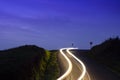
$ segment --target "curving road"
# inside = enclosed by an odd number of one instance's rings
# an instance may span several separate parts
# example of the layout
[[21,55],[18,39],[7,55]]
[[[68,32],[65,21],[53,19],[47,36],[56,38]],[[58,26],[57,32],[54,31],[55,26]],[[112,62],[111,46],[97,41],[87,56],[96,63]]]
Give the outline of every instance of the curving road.
[[111,70],[104,65],[100,63],[99,63],[95,60],[89,57],[88,54],[88,50],[75,50],[73,51],[72,52],[72,53],[82,60],[86,66],[88,72],[89,72],[91,80],[120,80],[120,76],[111,71]]
[[61,75],[57,80],[91,80],[89,75],[87,71],[86,72],[86,68],[83,62],[70,52],[70,50],[75,49],[77,48],[63,48],[59,50],[61,51],[60,52],[58,58],[59,56],[59,60],[61,67],[62,71],[60,72],[62,72]]

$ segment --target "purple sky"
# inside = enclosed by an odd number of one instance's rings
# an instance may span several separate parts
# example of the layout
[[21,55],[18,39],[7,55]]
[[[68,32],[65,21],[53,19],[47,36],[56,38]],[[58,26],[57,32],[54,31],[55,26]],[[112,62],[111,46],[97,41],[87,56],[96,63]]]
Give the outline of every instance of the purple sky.
[[70,47],[73,42],[77,48],[86,49],[90,47],[89,44],[90,41],[93,41],[94,45],[102,42],[106,39],[110,37],[120,36],[120,0],[0,0],[0,50],[27,44],[34,44],[41,47],[48,49],[58,49],[64,47]]

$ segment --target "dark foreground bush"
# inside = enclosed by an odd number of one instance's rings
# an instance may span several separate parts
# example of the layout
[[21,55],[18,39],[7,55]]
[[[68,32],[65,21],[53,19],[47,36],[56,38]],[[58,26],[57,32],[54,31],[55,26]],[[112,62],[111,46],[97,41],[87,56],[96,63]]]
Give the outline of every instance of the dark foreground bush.
[[[50,51],[46,51],[42,48],[36,47],[38,46],[30,45],[25,45],[27,46],[23,46],[16,48],[10,49],[8,50],[0,51],[0,80],[53,80],[51,79],[47,79],[44,77],[48,77],[46,75],[50,74],[50,76],[52,76],[48,78],[50,78],[56,76],[57,72],[56,74],[57,65],[56,62],[56,58],[55,54],[52,55],[48,52]],[[52,70],[52,74],[51,75],[49,70],[53,68],[55,70],[55,74]],[[55,79],[57,77],[53,78]]]

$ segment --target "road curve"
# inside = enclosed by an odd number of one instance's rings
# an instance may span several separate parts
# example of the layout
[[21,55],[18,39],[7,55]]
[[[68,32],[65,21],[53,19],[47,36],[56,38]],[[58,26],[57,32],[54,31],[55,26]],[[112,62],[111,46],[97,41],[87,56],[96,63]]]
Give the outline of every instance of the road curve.
[[79,62],[79,64],[81,64],[82,69],[82,73],[78,79],[76,80],[82,80],[84,77],[86,73],[86,68],[83,62],[80,60],[74,55],[69,51],[73,49],[78,49],[76,48],[68,48],[67,50],[67,54],[68,52],[73,58]]
[[[86,68],[84,64],[84,63],[71,53],[70,50],[75,49],[77,48],[64,48],[60,49],[61,56],[62,54],[63,56],[67,61],[68,64],[69,62],[69,64],[68,68],[64,74],[57,79],[58,80],[91,80],[89,75],[87,71],[86,72]],[[64,51],[62,50],[66,50],[66,52]],[[64,63],[64,60],[63,61]]]
[[60,48],[60,52],[67,61],[68,62],[68,66],[69,66],[67,71],[60,77],[56,80],[62,80],[66,78],[66,76],[67,76],[71,73],[72,69],[72,64],[68,57],[64,54],[63,50],[67,49],[66,48],[62,48],[61,50]]

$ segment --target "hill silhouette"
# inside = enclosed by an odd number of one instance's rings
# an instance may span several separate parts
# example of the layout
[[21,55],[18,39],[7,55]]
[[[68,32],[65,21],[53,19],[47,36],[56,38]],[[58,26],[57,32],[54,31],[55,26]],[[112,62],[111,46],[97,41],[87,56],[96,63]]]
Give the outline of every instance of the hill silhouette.
[[100,62],[108,66],[112,71],[117,72],[120,76],[120,61],[119,63],[120,59],[120,41],[119,37],[115,37],[117,38],[110,38],[102,43],[91,48],[90,53],[90,55],[91,53],[93,57]]
[[[27,45],[19,47],[6,50],[0,51],[0,80],[45,80],[43,79],[48,80],[52,80],[53,77],[56,78],[58,71],[56,56],[54,53],[54,55],[52,54],[51,56],[50,52],[45,50],[45,49],[37,47],[38,46],[32,45]],[[50,71],[51,73],[51,74],[48,75],[51,76],[51,79],[44,78],[46,77],[47,73],[50,73]],[[53,73],[50,69],[54,67],[55,68]],[[54,60],[54,64],[53,62]],[[51,65],[52,63],[52,67]]]

